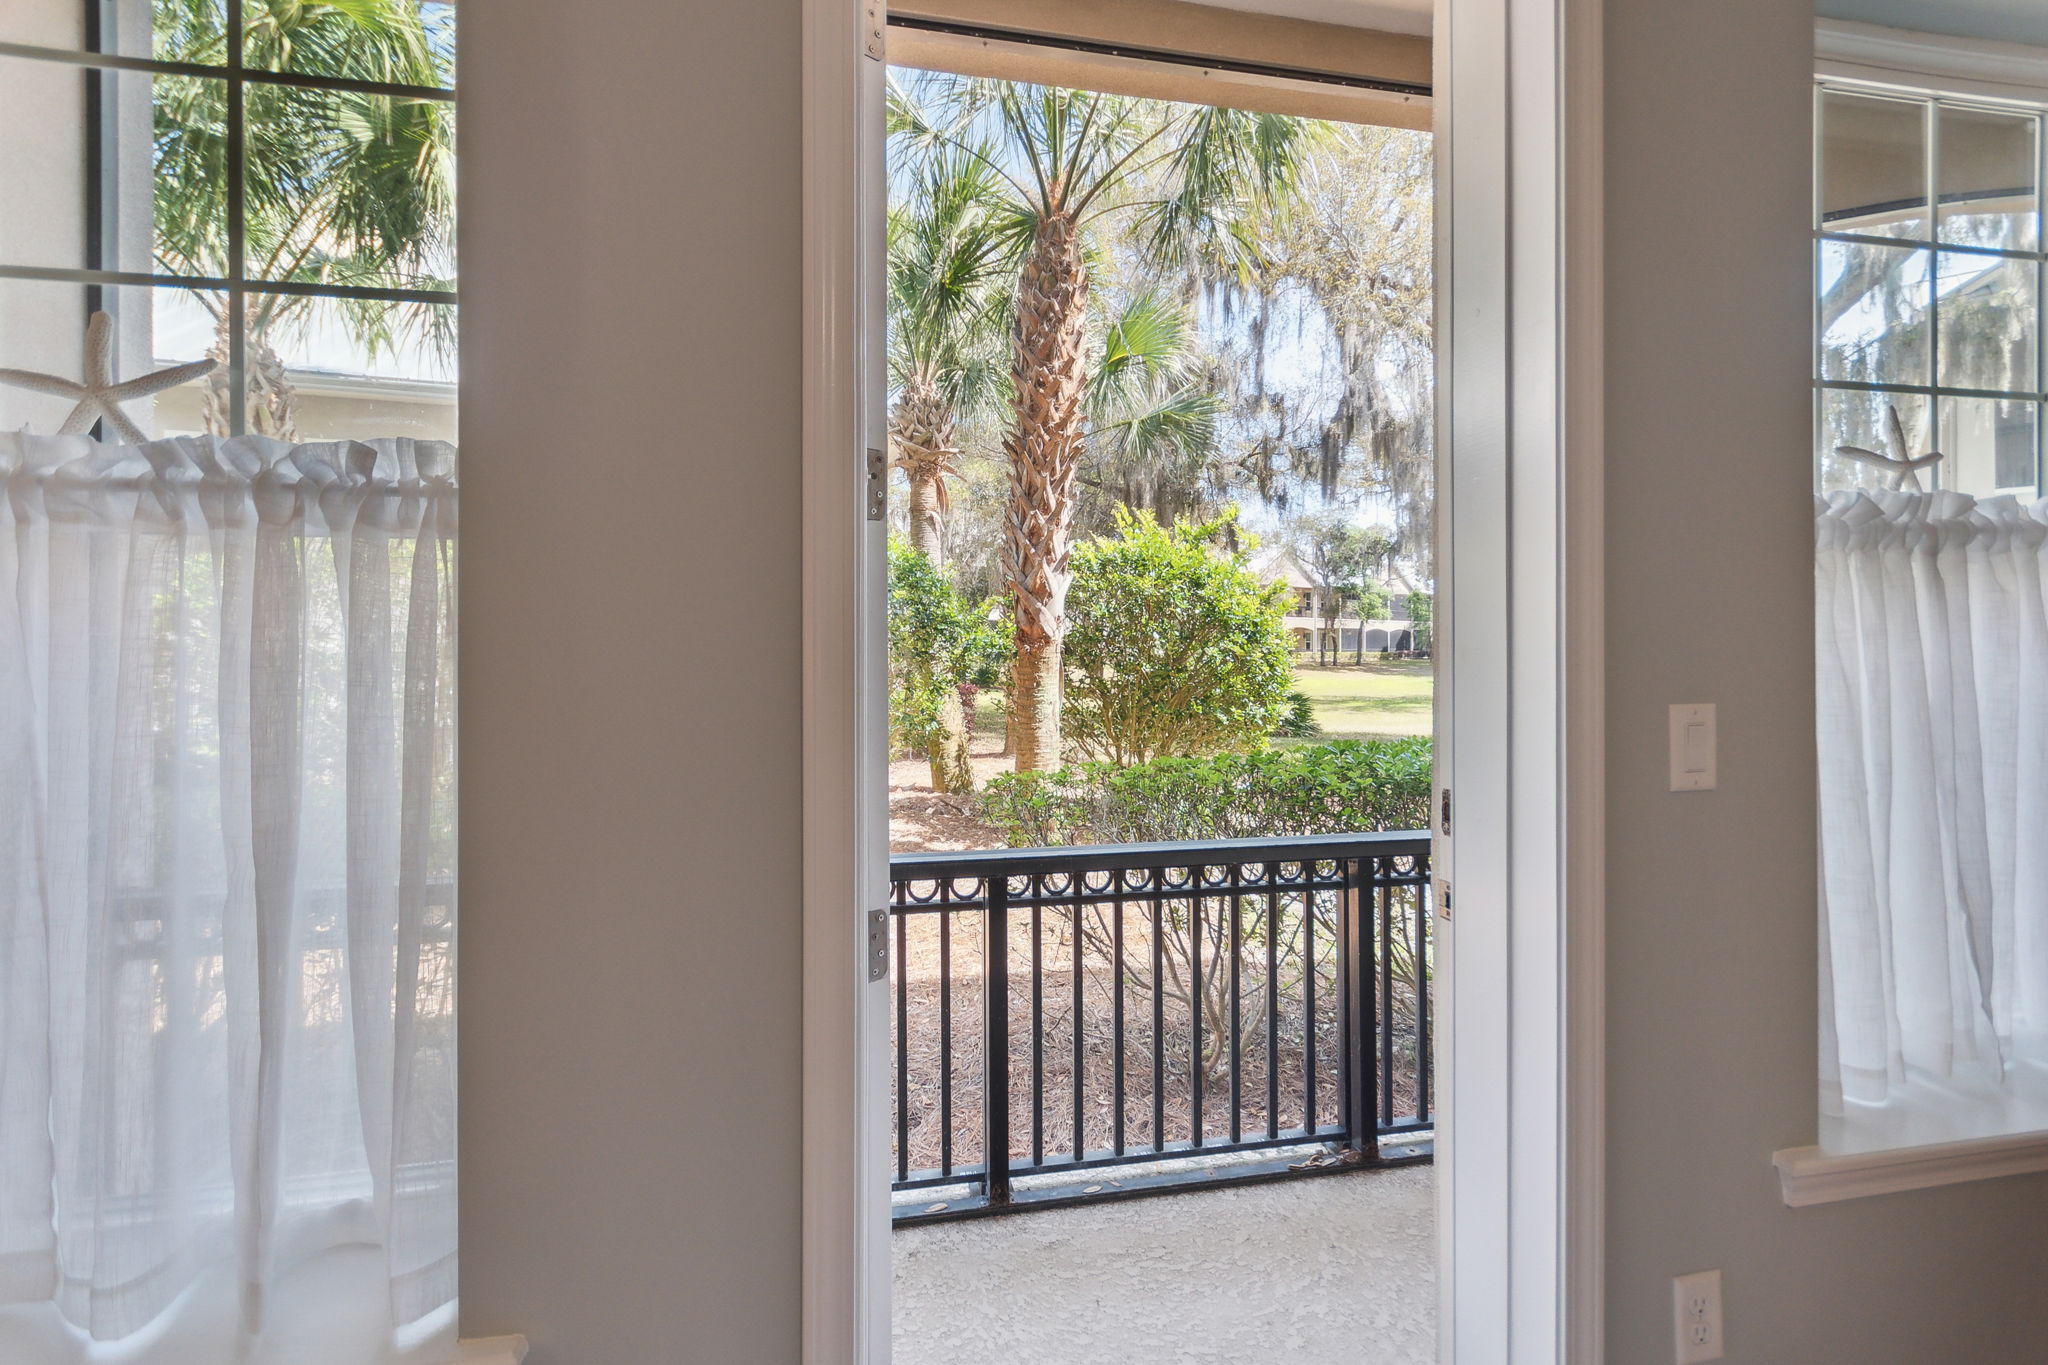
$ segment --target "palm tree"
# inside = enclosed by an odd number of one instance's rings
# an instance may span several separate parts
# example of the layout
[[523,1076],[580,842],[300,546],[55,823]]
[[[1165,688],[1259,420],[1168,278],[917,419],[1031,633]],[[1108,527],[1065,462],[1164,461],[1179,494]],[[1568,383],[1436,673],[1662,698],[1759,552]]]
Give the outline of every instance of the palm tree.
[[1224,405],[1203,371],[1195,327],[1186,309],[1161,292],[1145,291],[1125,302],[1103,329],[1086,400],[1090,447],[1080,483],[1096,496],[1082,503],[1076,525],[1080,535],[1112,535],[1116,508],[1149,511],[1161,526],[1170,526],[1187,515],[1209,510],[1209,491],[1221,480],[1216,463],[1216,426]]
[[[176,273],[226,277],[240,267],[261,281],[434,290],[453,289],[453,108],[442,100],[252,83],[245,86],[245,239],[242,262],[229,261],[226,178],[227,104],[223,81],[159,76],[155,121],[155,251],[161,267]],[[446,87],[453,77],[446,46],[412,0],[254,0],[246,9],[245,40],[249,65],[400,85]],[[332,308],[343,329],[372,357],[411,336],[444,353],[453,349],[454,311],[444,305],[251,293],[247,298],[245,372],[250,430],[289,439],[294,435],[293,396],[277,346],[285,331],[305,323],[317,303]],[[156,0],[156,55],[171,60],[218,64],[225,55],[215,0]],[[232,425],[225,363],[207,397],[207,428],[225,434]],[[236,320],[222,299],[200,293],[216,324],[215,358],[225,361]]]
[[908,540],[936,566],[944,563],[944,522],[950,501],[945,480],[958,474],[958,425],[963,417],[996,410],[1008,392],[1001,342],[1008,311],[1007,284],[1015,278],[1014,237],[1001,212],[998,182],[983,148],[969,154],[947,149],[904,169],[905,191],[890,211],[888,225],[888,360],[895,394],[890,413],[891,461],[905,471],[909,487]]
[[1040,769],[1060,763],[1061,656],[1075,508],[1075,482],[1086,446],[1091,360],[1088,342],[1090,235],[1104,219],[1122,213],[1160,257],[1197,250],[1250,270],[1254,220],[1293,193],[1316,128],[1299,119],[982,79],[933,76],[891,87],[890,128],[908,144],[978,155],[1000,178],[1021,246],[1011,358],[1012,422],[1005,439],[1009,473],[1002,562],[1012,601],[1016,646],[1009,700],[1017,769]]

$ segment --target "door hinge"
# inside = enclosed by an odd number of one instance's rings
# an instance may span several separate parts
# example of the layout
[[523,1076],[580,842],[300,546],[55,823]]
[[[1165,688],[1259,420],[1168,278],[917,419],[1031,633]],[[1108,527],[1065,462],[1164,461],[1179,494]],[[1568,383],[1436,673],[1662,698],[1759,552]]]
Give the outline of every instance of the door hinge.
[[868,911],[867,934],[867,978],[869,982],[878,982],[886,979],[889,973],[889,930],[890,914],[888,908],[884,907]]
[[1440,917],[1446,921],[1450,920],[1452,916],[1452,886],[1449,880],[1441,880],[1439,884],[1439,893],[1438,897]]
[[866,452],[867,490],[867,520],[880,521],[886,517],[887,503],[887,465],[885,452],[876,448],[869,448]]
[[1440,795],[1440,834],[1447,838],[1451,835],[1452,817],[1452,794],[1450,788],[1444,787]]
[[874,61],[883,61],[886,57],[886,5],[884,0],[865,0],[862,16],[863,43],[865,55]]

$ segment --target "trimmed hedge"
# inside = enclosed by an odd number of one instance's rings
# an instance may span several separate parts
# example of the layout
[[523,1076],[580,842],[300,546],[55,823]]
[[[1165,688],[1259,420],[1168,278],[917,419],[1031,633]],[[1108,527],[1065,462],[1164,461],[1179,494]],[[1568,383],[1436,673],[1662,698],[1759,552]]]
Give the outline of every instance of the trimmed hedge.
[[1127,767],[1091,762],[1051,772],[1004,774],[992,779],[979,801],[983,817],[1014,847],[1286,836],[1429,828],[1432,769],[1431,740],[1423,738],[1337,742],[1296,748],[1194,758],[1169,757]]

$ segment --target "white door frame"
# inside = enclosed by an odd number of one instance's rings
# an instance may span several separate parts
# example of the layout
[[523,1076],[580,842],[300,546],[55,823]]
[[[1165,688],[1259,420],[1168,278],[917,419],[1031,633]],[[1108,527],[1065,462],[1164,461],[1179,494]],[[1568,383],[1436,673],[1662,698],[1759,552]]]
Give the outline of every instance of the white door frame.
[[[1447,455],[1439,515],[1457,560],[1439,565],[1440,642],[1449,656],[1439,707],[1439,771],[1456,794],[1453,829],[1435,862],[1453,918],[1440,925],[1440,1064],[1448,1074],[1438,1146],[1445,1237],[1440,1358],[1455,1365],[1593,1365],[1601,1358],[1602,890],[1600,91],[1599,0],[1438,0],[1440,439]],[[866,980],[864,909],[882,906],[887,874],[883,715],[881,533],[865,519],[865,449],[882,446],[880,63],[863,56],[879,0],[804,0],[804,578],[805,908],[803,1361],[808,1365],[884,1365],[888,1358],[887,994]]]
[[1439,1006],[1444,1114],[1437,1145],[1444,1252],[1440,1359],[1460,1365],[1591,1365],[1601,1359],[1604,788],[1602,665],[1601,17],[1599,0],[1439,0],[1436,26],[1439,266],[1440,527],[1451,552],[1438,565],[1447,663],[1437,696],[1438,773],[1455,795],[1451,835],[1439,828]]

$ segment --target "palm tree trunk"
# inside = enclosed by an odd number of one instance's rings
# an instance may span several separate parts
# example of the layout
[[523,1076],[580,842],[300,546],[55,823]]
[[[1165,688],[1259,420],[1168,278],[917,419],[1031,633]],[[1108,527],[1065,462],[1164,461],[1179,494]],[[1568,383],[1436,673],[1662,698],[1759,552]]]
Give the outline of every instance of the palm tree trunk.
[[909,485],[908,530],[909,543],[936,567],[943,562],[946,501],[944,478],[954,472],[959,451],[955,443],[955,421],[952,408],[932,375],[920,371],[906,380],[891,413],[891,434],[895,462],[904,469]]
[[[296,393],[281,357],[261,333],[248,337],[244,349],[244,380],[247,433],[296,442],[295,411]],[[234,396],[231,391],[229,329],[232,319],[224,313],[217,325],[216,343],[207,354],[219,363],[208,379],[202,400],[203,423],[209,434],[220,436],[233,434]]]
[[943,518],[940,505],[938,476],[923,465],[908,465],[906,472],[909,481],[908,538],[912,548],[924,554],[935,567],[943,563]]
[[970,761],[969,732],[965,707],[957,688],[947,687],[940,701],[928,756],[933,790],[942,793],[968,793],[974,791],[974,778]]
[[1016,645],[1010,696],[1011,730],[1018,772],[1057,767],[1061,760],[1060,685],[1074,507],[1074,481],[1084,443],[1085,319],[1089,281],[1074,220],[1062,210],[1041,217],[1019,281],[1013,369],[1014,423],[1004,442],[1010,470],[1002,556],[1012,595]]

